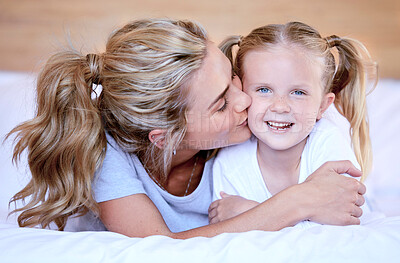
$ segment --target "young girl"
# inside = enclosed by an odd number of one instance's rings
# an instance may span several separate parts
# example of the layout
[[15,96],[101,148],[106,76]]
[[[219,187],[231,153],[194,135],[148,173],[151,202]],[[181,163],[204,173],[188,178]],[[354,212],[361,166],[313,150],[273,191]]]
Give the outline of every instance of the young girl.
[[[223,190],[222,197],[228,197],[216,201],[210,206],[209,213],[210,222],[217,222],[238,214],[251,208],[290,186],[304,182],[308,175],[327,161],[338,160],[349,160],[356,166],[361,165],[364,177],[368,174],[371,164],[371,148],[367,121],[366,100],[366,85],[365,81],[367,70],[363,54],[369,56],[364,47],[359,42],[335,36],[324,38],[312,27],[298,22],[292,22],[284,25],[270,25],[253,30],[250,34],[242,39],[237,37],[228,38],[222,45],[223,52],[232,60],[232,47],[238,43],[239,48],[234,65],[235,70],[243,81],[243,89],[252,99],[252,103],[248,110],[248,125],[255,137],[242,144],[226,148],[220,151],[213,166],[214,184],[214,199],[220,198],[219,193]],[[321,117],[332,101],[343,116],[350,122],[351,139],[355,154],[340,130],[333,123]],[[335,63],[334,48],[338,57]],[[240,195],[242,198],[229,195]]]

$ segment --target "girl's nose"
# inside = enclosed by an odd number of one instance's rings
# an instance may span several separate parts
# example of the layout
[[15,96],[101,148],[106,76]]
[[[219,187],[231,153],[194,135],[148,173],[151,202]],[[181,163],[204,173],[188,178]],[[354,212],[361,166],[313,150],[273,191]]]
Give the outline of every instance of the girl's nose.
[[290,112],[290,106],[287,101],[287,99],[283,96],[276,96],[273,100],[271,105],[270,106],[270,110],[273,112],[279,113],[283,113]]

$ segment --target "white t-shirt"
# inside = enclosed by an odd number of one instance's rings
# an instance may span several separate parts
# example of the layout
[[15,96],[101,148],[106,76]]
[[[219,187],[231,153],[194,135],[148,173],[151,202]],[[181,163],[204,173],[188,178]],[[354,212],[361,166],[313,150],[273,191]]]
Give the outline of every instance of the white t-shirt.
[[[263,202],[272,196],[265,183],[258,164],[257,157],[257,139],[254,137],[241,144],[227,147],[219,151],[214,163],[213,170],[213,200],[220,199],[220,192],[223,191],[232,195],[239,195],[245,198],[259,202]],[[323,118],[317,122],[309,136],[301,156],[299,179],[298,183],[304,182],[306,178],[327,161],[349,160],[358,168],[360,168],[353,151],[348,141],[343,135],[342,131],[329,120]]]

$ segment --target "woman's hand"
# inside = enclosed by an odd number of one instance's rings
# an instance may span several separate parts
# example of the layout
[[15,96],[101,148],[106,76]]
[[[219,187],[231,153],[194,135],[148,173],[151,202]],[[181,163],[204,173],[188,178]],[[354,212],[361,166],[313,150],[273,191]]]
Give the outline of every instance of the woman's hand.
[[209,220],[210,224],[216,223],[236,216],[258,205],[259,203],[255,201],[246,199],[240,196],[236,195],[230,195],[224,192],[221,192],[221,196],[222,198],[215,201],[211,204],[208,211],[209,213]]
[[363,174],[353,166],[350,161],[336,161],[334,162],[328,162],[323,165],[311,175],[307,179],[302,185],[303,190],[300,194],[299,200],[303,200],[309,204],[304,206],[309,208],[310,213],[306,218],[312,221],[323,224],[340,225],[349,225],[360,224],[359,218],[362,214],[362,209],[359,207],[364,204],[365,200],[363,196],[366,191],[366,187],[356,179],[340,175],[346,173],[354,177],[359,177]]

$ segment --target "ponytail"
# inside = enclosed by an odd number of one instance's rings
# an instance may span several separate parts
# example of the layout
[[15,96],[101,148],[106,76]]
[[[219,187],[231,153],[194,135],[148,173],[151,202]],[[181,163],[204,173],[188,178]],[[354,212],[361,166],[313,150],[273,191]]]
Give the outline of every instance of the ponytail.
[[[18,223],[21,227],[41,225],[45,229],[51,222],[55,222],[59,230],[63,230],[70,215],[74,214],[83,215],[90,210],[96,213],[98,208],[92,194],[91,182],[95,172],[100,166],[104,157],[106,142],[105,133],[96,101],[91,99],[92,84],[100,81],[101,58],[96,55],[89,55],[85,58],[73,50],[53,55],[48,61],[38,77],[37,86],[37,112],[33,119],[25,122],[16,127],[8,134],[7,138],[15,133],[16,144],[13,153],[13,160],[17,164],[23,151],[27,148],[28,154],[28,163],[31,171],[32,177],[28,185],[12,197],[11,202],[23,201],[24,207],[13,210],[12,213],[22,212],[18,217]],[[26,197],[30,197],[29,201],[25,204]]]
[[[330,86],[330,92],[334,93],[336,97],[334,103],[339,112],[350,122],[350,134],[354,152],[358,161],[361,166],[363,174],[363,181],[370,171],[372,166],[372,151],[369,130],[366,102],[367,89],[368,65],[366,62],[371,61],[368,52],[364,46],[357,41],[338,37],[334,35],[325,39],[329,48],[336,47],[338,55],[338,64]],[[376,77],[376,71],[373,76]]]

